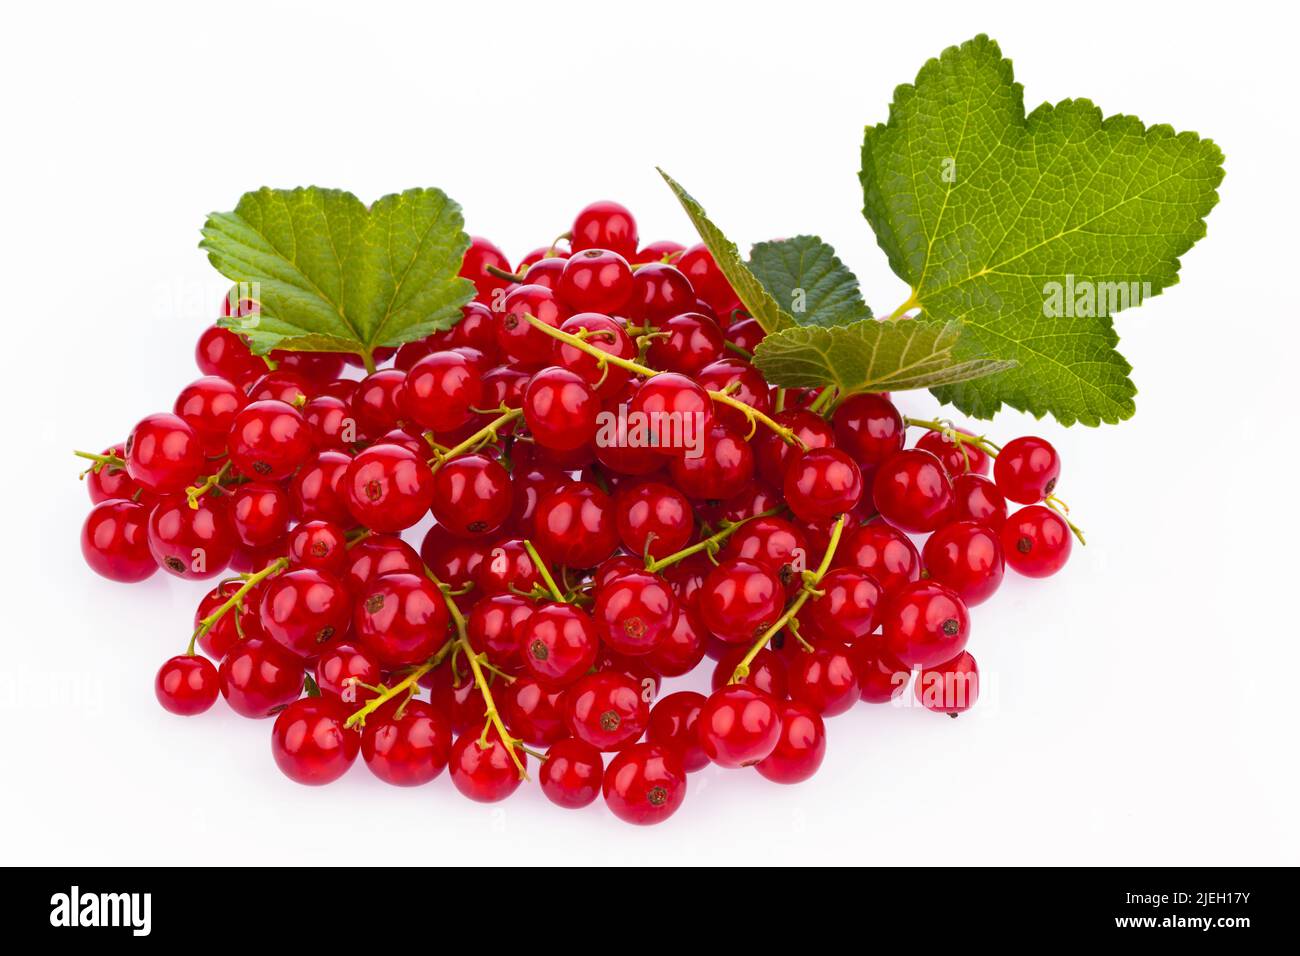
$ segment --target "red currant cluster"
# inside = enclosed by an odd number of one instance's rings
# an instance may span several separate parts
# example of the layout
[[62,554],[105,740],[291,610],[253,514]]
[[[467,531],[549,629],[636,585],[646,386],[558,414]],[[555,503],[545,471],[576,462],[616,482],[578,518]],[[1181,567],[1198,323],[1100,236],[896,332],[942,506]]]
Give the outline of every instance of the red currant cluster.
[[[887,395],[772,388],[748,359],[762,336],[703,245],[639,244],[633,216],[614,202],[584,208],[561,244],[533,251],[514,269],[490,242],[474,239],[461,271],[478,290],[454,328],[370,357],[281,351],[257,358],[237,334],[214,325],[197,344],[200,378],[180,393],[171,412],[146,416],[123,443],[88,457],[91,509],[81,548],[92,569],[116,581],[142,581],[160,568],[183,579],[223,578],[200,600],[188,652],[167,661],[156,676],[157,699],[174,714],[200,714],[220,695],[241,716],[273,719],[272,754],[289,778],[314,785],[338,779],[360,754],[377,777],[402,787],[429,782],[449,766],[453,784],[472,800],[499,801],[519,787],[533,756],[543,792],[561,807],[584,807],[601,795],[620,819],[647,824],[668,818],[684,800],[688,774],[714,762],[792,784],[816,772],[825,751],[824,717],[898,697],[916,670],[915,697],[926,709],[955,715],[975,703],[979,671],[966,649],[970,607],[990,598],[1008,565],[1027,576],[1052,575],[1068,558],[1072,528],[1053,494],[1060,462],[1046,440],[1022,437],[1001,448],[944,422],[905,420]],[[659,697],[661,680],[691,673],[707,657],[714,659],[711,695],[682,691]],[[431,513],[434,520],[417,551],[400,537]],[[908,424],[924,430],[915,448],[904,448]],[[677,425],[646,439],[645,422]],[[256,311],[257,302],[235,301],[226,310]],[[1008,517],[1006,499],[1029,506]],[[920,553],[908,535],[929,534]]]

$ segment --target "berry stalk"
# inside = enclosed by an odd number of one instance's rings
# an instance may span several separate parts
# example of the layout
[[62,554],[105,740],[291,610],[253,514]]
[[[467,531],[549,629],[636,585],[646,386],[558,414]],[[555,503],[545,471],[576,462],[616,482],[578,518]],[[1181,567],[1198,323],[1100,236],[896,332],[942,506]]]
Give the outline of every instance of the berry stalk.
[[848,517],[842,513],[837,519],[832,529],[829,541],[821,562],[815,572],[805,572],[803,589],[792,601],[780,618],[762,634],[738,664],[735,669],[728,683],[738,683],[749,675],[749,666],[758,654],[780,630],[790,624],[808,600],[817,593],[816,588],[830,568]]
[[651,573],[658,573],[664,569],[702,551],[707,551],[712,555],[716,553],[720,545],[747,523],[762,517],[776,516],[784,509],[777,507],[769,509],[736,522],[727,522],[720,531],[690,546],[659,559],[647,563],[646,570]]
[[288,567],[289,561],[287,557],[280,557],[261,570],[248,576],[232,596],[199,623],[193,634],[186,654],[193,657],[196,643],[203,636],[230,610],[241,604],[247,593],[264,580],[282,572]]
[[206,477],[200,484],[187,488],[186,493],[189,506],[192,510],[197,510],[199,506],[198,499],[221,483],[228,475],[232,467],[232,461],[228,458],[218,471]]
[[486,443],[495,442],[498,438],[498,430],[522,416],[522,409],[509,409],[503,408],[499,416],[455,446],[442,452],[435,452],[435,456],[427,463],[435,470],[446,461],[474,450]]

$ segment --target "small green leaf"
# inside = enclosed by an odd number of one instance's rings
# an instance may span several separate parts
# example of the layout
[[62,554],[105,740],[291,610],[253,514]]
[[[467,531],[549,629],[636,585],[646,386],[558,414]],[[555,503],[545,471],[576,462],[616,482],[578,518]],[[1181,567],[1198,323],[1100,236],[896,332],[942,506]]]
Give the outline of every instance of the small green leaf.
[[201,245],[218,271],[250,291],[261,307],[255,315],[226,317],[220,324],[243,333],[257,355],[277,348],[368,353],[381,346],[397,346],[452,326],[475,291],[471,282],[456,276],[469,242],[459,207],[438,189],[415,189],[381,198],[368,209],[349,192],[312,187],[289,190],[264,189],[244,194],[233,213],[213,213],[204,225]]
[[867,319],[849,325],[793,327],[767,336],[757,347],[753,363],[771,383],[782,386],[808,388],[835,385],[842,393],[892,391],[947,385],[1013,369],[1014,362],[977,358],[958,359],[953,352],[962,332],[959,323],[917,319],[886,321]]
[[[865,212],[892,267],[914,290],[905,308],[920,308],[928,319],[959,321],[963,333],[955,354],[1016,360],[1014,371],[935,392],[938,397],[977,417],[991,417],[1004,403],[1039,416],[1051,413],[1061,424],[1115,422],[1133,415],[1135,388],[1128,376],[1131,367],[1119,353],[1111,315],[1157,294],[1177,281],[1180,256],[1205,234],[1205,217],[1216,202],[1224,156],[1212,141],[1121,115],[1106,117],[1089,101],[1080,99],[1042,105],[1026,116],[1022,89],[996,43],[982,35],[925,63],[913,84],[897,87],[887,123],[867,128],[862,153]],[[1052,302],[1066,287],[1092,290],[1091,305],[1057,308]]]
[[844,325],[870,318],[872,314],[862,297],[857,279],[837,257],[832,247],[815,236],[798,236],[793,238],[759,243],[752,247],[748,267],[782,308],[800,325]]
[[672,190],[687,213],[703,242],[712,255],[719,269],[727,279],[740,301],[765,330],[770,333],[796,324],[793,318],[785,312],[741,259],[738,249],[708,218],[700,204],[663,170],[659,169],[660,174]]

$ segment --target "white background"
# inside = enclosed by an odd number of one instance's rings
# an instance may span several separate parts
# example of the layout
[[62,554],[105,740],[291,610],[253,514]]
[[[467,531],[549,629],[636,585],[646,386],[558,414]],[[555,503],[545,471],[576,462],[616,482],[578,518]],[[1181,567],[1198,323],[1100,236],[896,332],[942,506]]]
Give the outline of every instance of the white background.
[[[1300,863],[1296,716],[1297,571],[1295,370],[1295,53],[1278,6],[1092,3],[1079,6],[972,4],[654,3],[634,4],[242,4],[25,4],[7,8],[1,73],[5,210],[0,219],[5,297],[4,611],[0,656],[0,856],[13,863],[573,862],[1132,863]],[[219,704],[201,719],[172,718],[154,702],[151,680],[162,659],[182,651],[202,587],[161,575],[133,588],[102,581],[83,566],[76,540],[88,504],[70,449],[111,444],[196,376],[191,350],[226,286],[195,247],[203,217],[262,184],[343,186],[367,200],[414,185],[439,185],[465,207],[470,231],[491,237],[514,257],[562,232],[586,201],[616,197],[638,215],[643,239],[690,238],[690,225],[652,168],[662,164],[742,243],[812,230],[834,244],[881,313],[906,298],[861,216],[856,172],[862,125],[884,119],[893,88],[944,48],[984,30],[1002,42],[1032,105],[1072,96],[1215,138],[1227,154],[1227,175],[1205,239],[1183,258],[1183,282],[1117,323],[1139,392],[1137,417],[1117,427],[1064,429],[1005,412],[988,429],[998,439],[1035,431],[1056,443],[1065,461],[1060,490],[1091,539],[1059,576],[1039,583],[1015,578],[975,613],[971,646],[985,673],[984,701],[962,720],[867,704],[831,722],[829,757],[812,782],[784,789],[749,773],[708,770],[691,778],[686,806],[666,825],[647,831],[619,824],[600,805],[579,814],[555,809],[531,786],[492,808],[464,801],[445,778],[413,791],[382,786],[360,765],[329,789],[303,789],[278,774],[269,754],[270,723],[240,720]],[[922,393],[902,401],[913,414],[938,410]]]

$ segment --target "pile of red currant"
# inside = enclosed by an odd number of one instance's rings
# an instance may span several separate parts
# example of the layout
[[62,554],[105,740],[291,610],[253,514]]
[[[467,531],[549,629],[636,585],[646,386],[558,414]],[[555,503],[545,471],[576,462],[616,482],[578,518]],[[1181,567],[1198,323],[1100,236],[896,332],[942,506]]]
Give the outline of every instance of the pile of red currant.
[[[1060,460],[1048,441],[1024,436],[1002,447],[944,422],[905,419],[887,395],[772,388],[749,360],[762,335],[703,245],[639,244],[634,217],[615,202],[587,206],[561,241],[530,253],[514,268],[491,242],[474,239],[460,271],[478,290],[453,329],[369,356],[283,351],[255,357],[239,334],[213,325],[196,346],[201,377],[180,392],[172,411],[146,416],[123,443],[86,457],[92,509],[82,532],[82,551],[93,570],[117,582],[143,581],[160,568],[183,579],[220,579],[199,603],[189,648],[159,669],[155,694],[169,712],[193,716],[220,697],[241,716],[272,719],[272,755],[283,772],[300,783],[326,784],[346,772],[360,753],[372,773],[395,786],[423,785],[449,768],[454,787],[475,801],[503,800],[534,774],[550,801],[574,809],[602,798],[618,818],[643,825],[667,819],[684,800],[689,774],[713,763],[790,784],[812,776],[824,757],[826,716],[902,697],[909,680],[922,707],[955,716],[976,702],[979,670],[967,647],[970,611],[998,589],[1006,567],[1035,578],[1056,573],[1069,556],[1074,529],[1054,492]],[[690,673],[709,657],[713,691],[660,694],[661,681]],[[679,441],[644,441],[636,422],[675,422]],[[401,534],[433,516],[418,551]],[[258,302],[232,297],[225,314],[256,313]],[[905,447],[908,426],[921,429],[915,447]]]

